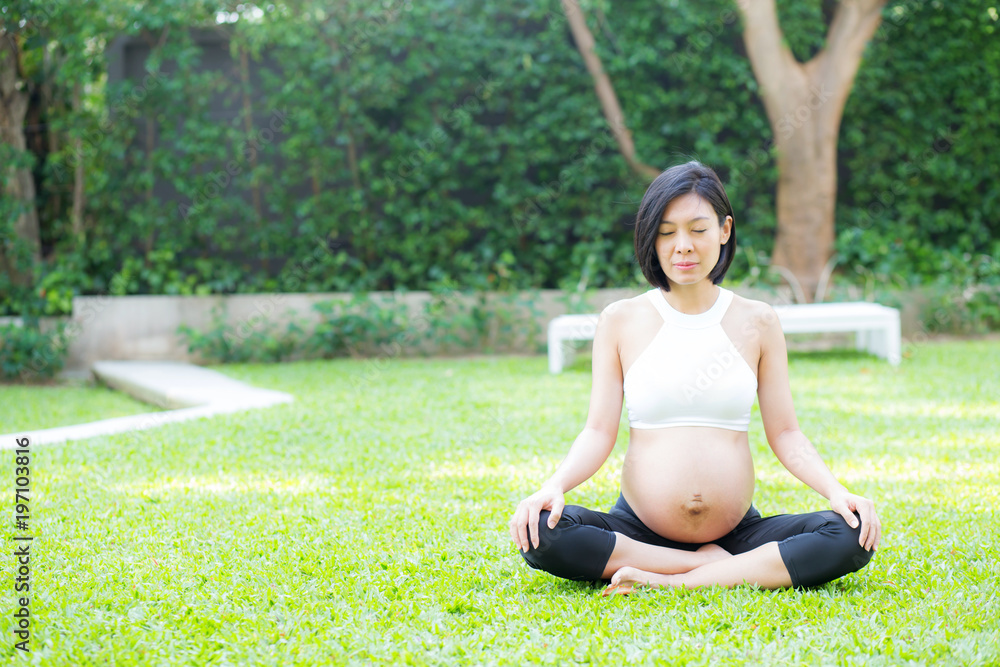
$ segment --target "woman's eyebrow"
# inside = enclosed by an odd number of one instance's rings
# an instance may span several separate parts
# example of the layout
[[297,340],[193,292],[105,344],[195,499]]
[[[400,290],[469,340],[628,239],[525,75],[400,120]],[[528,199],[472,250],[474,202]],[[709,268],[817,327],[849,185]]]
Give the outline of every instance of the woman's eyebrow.
[[[694,218],[683,224],[690,224],[697,221],[704,220],[709,220],[710,218],[706,216],[700,216],[695,218]],[[666,220],[662,220],[660,224],[668,224],[677,225],[678,223]]]

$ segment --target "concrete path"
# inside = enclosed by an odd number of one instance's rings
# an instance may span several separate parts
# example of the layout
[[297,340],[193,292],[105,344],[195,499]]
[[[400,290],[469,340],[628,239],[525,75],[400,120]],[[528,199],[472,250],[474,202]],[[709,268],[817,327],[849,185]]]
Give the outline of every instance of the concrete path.
[[165,412],[149,413],[109,419],[77,425],[0,435],[0,449],[14,449],[16,438],[29,437],[31,445],[56,443],[155,427],[169,423],[291,402],[295,399],[286,393],[256,388],[205,368],[177,362],[118,361],[101,361],[94,364],[93,373],[108,386],[129,394],[141,401],[167,408]]

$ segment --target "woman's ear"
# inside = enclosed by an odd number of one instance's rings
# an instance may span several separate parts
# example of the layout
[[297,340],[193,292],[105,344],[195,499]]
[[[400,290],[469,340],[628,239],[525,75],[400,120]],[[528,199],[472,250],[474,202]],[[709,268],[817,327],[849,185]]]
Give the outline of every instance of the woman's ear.
[[723,245],[727,243],[730,237],[731,233],[733,220],[732,216],[727,216],[722,226],[721,233],[721,244]]

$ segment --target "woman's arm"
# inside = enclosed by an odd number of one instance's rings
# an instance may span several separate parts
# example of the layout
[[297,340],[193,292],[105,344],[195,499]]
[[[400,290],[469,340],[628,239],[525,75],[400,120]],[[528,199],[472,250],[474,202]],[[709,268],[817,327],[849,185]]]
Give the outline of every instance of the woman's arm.
[[831,509],[842,515],[850,526],[857,527],[856,511],[860,515],[862,528],[859,541],[866,549],[877,548],[880,541],[881,525],[871,500],[851,493],[837,481],[813,445],[801,431],[796,417],[790,389],[785,339],[777,315],[771,307],[764,305],[760,314],[754,321],[760,332],[761,352],[758,367],[758,397],[761,416],[768,443],[782,465],[801,481],[829,500]]
[[587,480],[600,469],[614,448],[621,418],[623,393],[623,377],[618,348],[620,321],[619,302],[605,308],[598,321],[593,344],[592,369],[592,389],[586,425],[572,445],[566,457],[539,490],[521,502],[510,521],[510,529],[513,542],[523,551],[527,551],[529,542],[537,548],[539,513],[543,510],[551,511],[548,522],[550,529],[558,522],[564,507],[564,494]]
[[556,471],[543,486],[552,486],[565,493],[587,480],[598,471],[613,450],[618,434],[623,402],[623,377],[618,346],[618,320],[614,315],[618,310],[618,303],[610,305],[601,313],[595,333],[592,358],[592,386],[587,420],[584,428],[574,442],[568,454]]

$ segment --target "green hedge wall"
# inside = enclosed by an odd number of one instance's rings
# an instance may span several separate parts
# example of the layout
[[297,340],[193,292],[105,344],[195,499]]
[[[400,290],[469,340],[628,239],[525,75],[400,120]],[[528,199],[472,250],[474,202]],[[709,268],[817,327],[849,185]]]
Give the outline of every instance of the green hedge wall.
[[[57,311],[69,293],[201,293],[462,288],[486,289],[623,286],[637,281],[630,226],[646,183],[630,173],[611,139],[558,1],[457,3],[446,0],[280,4],[229,25],[234,65],[230,73],[203,70],[189,28],[214,24],[214,7],[189,0],[173,0],[119,15],[109,2],[102,21],[84,22],[104,44],[121,32],[144,35],[153,46],[145,78],[102,88],[102,54],[91,54],[94,102],[81,110],[52,112],[52,123],[88,138],[79,158],[66,145],[37,167],[42,192],[65,199],[69,165],[82,158],[87,168],[87,227],[85,239],[69,237],[66,207],[43,206],[43,228],[48,254],[41,284]],[[868,48],[841,127],[837,223],[841,273],[846,280],[879,278],[901,284],[945,280],[999,282],[1000,224],[992,215],[1000,189],[995,178],[1000,90],[996,11],[986,2],[949,3],[905,0],[889,3],[882,29]],[[744,49],[735,5],[729,1],[640,0],[613,8],[610,2],[582,2],[644,162],[665,167],[694,157],[714,166],[729,185],[743,247],[730,274],[738,279],[769,256],[773,236],[775,171],[771,134]],[[829,2],[779,2],[788,43],[799,58],[809,58],[823,43]],[[278,62],[246,82],[239,74],[243,51],[252,60]],[[214,118],[211,102],[222,95],[241,111],[232,123]],[[157,151],[145,153],[145,115],[157,118]],[[161,200],[164,191],[197,205],[190,208]],[[248,113],[239,106],[250,88],[257,97]],[[270,142],[261,130],[276,124]],[[9,296],[0,309],[17,310]],[[243,195],[257,188],[259,202]]]
[[839,145],[841,179],[838,206],[838,251],[846,262],[901,284],[911,275],[923,280],[950,283],[1000,283],[1000,218],[995,214],[1000,203],[1000,183],[996,177],[1000,161],[1000,79],[1000,26],[996,3],[976,1],[959,3],[908,1],[891,5],[880,32],[870,47],[847,105]]

